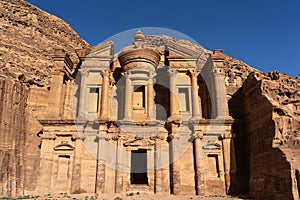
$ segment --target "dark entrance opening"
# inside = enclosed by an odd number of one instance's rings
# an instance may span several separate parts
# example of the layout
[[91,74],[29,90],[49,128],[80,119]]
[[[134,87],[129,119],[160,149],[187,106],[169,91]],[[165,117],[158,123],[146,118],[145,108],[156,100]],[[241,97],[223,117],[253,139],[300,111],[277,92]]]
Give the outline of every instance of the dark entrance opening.
[[140,150],[132,150],[131,153],[131,184],[148,184],[147,169],[147,150],[143,149],[138,149]]
[[299,197],[300,195],[300,173],[298,169],[297,168],[296,172],[295,176],[296,174],[296,180],[298,191]]

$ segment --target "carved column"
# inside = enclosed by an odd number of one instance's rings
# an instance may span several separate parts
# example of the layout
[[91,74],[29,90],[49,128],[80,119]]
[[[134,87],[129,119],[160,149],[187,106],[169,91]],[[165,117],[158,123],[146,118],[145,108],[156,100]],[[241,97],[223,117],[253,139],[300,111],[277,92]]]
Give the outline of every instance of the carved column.
[[124,107],[125,105],[124,114],[124,120],[131,120],[132,118],[131,111],[132,113],[131,105],[131,101],[132,89],[131,82],[130,78],[131,76],[130,72],[127,72],[125,76],[126,80],[125,81],[125,98]]
[[68,80],[66,83],[66,93],[65,97],[64,112],[64,117],[67,118],[71,118],[72,116],[72,92],[73,80]]
[[103,72],[102,89],[101,98],[101,102],[100,119],[103,120],[107,120],[108,116],[108,108],[109,90],[109,70],[107,69]]
[[82,141],[77,135],[78,134],[74,134],[72,137],[73,140],[75,140],[74,143],[75,148],[74,151],[73,170],[72,174],[71,187],[71,191],[73,191],[79,189],[81,184],[80,185],[81,177],[81,168],[82,150],[79,146],[80,146]]
[[105,130],[102,130],[97,137],[98,142],[97,159],[97,166],[96,183],[95,192],[99,194],[104,193],[105,189],[105,160],[107,145],[107,139],[105,136]]
[[131,165],[130,161],[131,151],[127,149],[128,150],[123,149],[122,154],[122,166],[123,182],[123,192],[126,191],[128,191],[129,188],[131,183],[130,180]]
[[48,104],[49,114],[50,117],[61,117],[62,115],[63,96],[63,91],[64,75],[65,75],[63,71],[54,71],[53,73],[52,71],[51,86],[49,96],[50,97],[49,100]]
[[179,116],[178,109],[177,101],[176,94],[177,94],[176,87],[175,77],[177,73],[177,70],[175,69],[170,69],[168,70],[170,81],[170,114],[171,118],[177,118],[175,117]]
[[201,100],[198,94],[198,87],[197,78],[199,73],[195,70],[190,70],[191,80],[192,97],[192,101],[193,109],[192,110],[193,118],[199,119],[197,118],[202,118],[201,107]]
[[[179,136],[176,136],[176,132],[175,127],[172,127],[172,134],[168,136],[171,141],[170,143],[171,157],[171,178],[172,182],[171,180],[173,190],[173,194],[180,194],[181,190],[180,177],[180,167],[178,163],[178,159],[179,157],[178,153],[179,143]],[[173,124],[173,126],[178,126],[174,124]]]
[[122,150],[123,142],[122,138],[118,138],[117,140],[116,161],[115,178],[115,193],[122,193],[123,191],[123,170],[122,172],[123,165],[122,167],[123,161],[122,154],[123,148]]
[[162,142],[160,137],[158,136],[156,137],[155,138],[155,156],[154,160],[155,164],[155,186],[154,184],[155,189],[155,193],[158,194],[162,194],[163,190],[162,176],[161,161],[161,142]]
[[80,95],[79,104],[78,115],[80,116],[84,116],[86,113],[86,94],[87,82],[88,72],[84,70],[81,70],[81,76],[80,91]]
[[153,86],[154,80],[154,76],[153,72],[150,72],[149,76],[148,87],[147,85],[148,89],[148,96],[147,101],[148,99],[147,105],[148,103],[147,110],[148,108],[147,113],[148,117],[147,115],[148,120],[153,119],[154,115],[155,117],[154,108],[154,90]]
[[205,194],[204,175],[204,169],[202,165],[201,156],[201,151],[203,143],[202,138],[203,140],[203,134],[202,132],[198,132],[194,134],[194,136],[195,160],[195,164],[196,168],[195,172],[196,184],[196,194],[200,196],[202,196]]
[[213,98],[215,99],[214,112],[214,114],[213,112],[215,118],[225,117],[227,112],[227,100],[225,82],[225,71],[224,62],[225,56],[226,55],[222,54],[222,50],[214,50],[213,55],[212,53],[213,65],[214,65],[212,71],[213,69],[214,85],[214,94],[215,94]]
[[233,140],[233,135],[229,132],[225,132],[227,133],[223,133],[221,137],[222,141],[223,151],[224,169],[225,181],[226,191],[227,195],[230,188],[231,178],[231,176],[235,173],[236,169],[236,165],[234,152],[235,152]]

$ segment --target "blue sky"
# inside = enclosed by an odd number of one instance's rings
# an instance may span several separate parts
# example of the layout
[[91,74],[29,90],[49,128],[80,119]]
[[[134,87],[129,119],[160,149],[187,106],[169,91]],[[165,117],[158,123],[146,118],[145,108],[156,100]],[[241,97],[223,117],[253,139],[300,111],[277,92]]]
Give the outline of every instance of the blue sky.
[[277,70],[295,77],[300,73],[300,0],[187,0],[183,1],[175,0],[125,0],[121,1],[97,0],[27,0],[31,3],[44,10],[61,18],[71,25],[74,30],[85,40],[92,45],[95,45],[106,40],[116,34],[130,29],[142,27],[161,27],[175,30],[188,36],[204,47],[210,50],[217,49],[223,49],[224,53],[241,60],[254,67],[265,72]]

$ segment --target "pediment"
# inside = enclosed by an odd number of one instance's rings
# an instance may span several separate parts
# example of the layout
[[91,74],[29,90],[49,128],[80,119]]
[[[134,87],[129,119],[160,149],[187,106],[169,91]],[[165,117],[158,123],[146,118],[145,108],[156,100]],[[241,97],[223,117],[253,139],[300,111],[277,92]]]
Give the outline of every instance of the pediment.
[[179,45],[172,44],[168,44],[167,47],[167,48],[169,51],[169,56],[172,57],[179,57],[186,58],[197,57],[200,53],[201,52],[191,50]]
[[203,147],[203,149],[208,150],[219,150],[223,147],[219,144],[217,143],[209,143]]
[[57,145],[54,147],[55,152],[56,151],[63,151],[70,150],[74,150],[75,147],[72,145],[68,143],[61,143]]
[[191,68],[202,69],[205,65],[209,59],[210,56],[208,52],[207,53],[205,49],[196,49],[188,48],[185,46],[178,44],[169,44],[168,43],[167,48],[169,52],[168,58],[170,63],[176,67]]
[[169,56],[172,57],[180,57],[189,59],[190,58],[197,58],[202,57],[205,59],[207,59],[209,55],[206,51],[205,53],[205,49],[201,47],[197,48],[191,48],[191,46],[189,45],[179,44],[172,41],[168,41],[166,46],[169,52]]
[[112,41],[109,41],[101,43],[94,47],[92,51],[86,56],[87,58],[104,57],[112,57],[114,54],[114,43]]
[[151,146],[155,144],[155,142],[154,141],[149,139],[144,138],[142,139],[133,139],[129,140],[126,142],[124,144],[125,147],[130,146]]
[[101,69],[101,71],[103,71],[109,67],[111,63],[112,57],[113,59],[114,49],[114,44],[112,41],[109,41],[102,43],[94,47],[94,49],[85,57],[81,67],[86,69],[93,70]]

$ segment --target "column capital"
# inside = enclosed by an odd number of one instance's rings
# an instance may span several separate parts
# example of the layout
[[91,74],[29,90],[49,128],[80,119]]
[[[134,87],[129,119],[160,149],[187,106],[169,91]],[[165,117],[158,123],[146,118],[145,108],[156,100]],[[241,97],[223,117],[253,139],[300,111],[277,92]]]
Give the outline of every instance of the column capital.
[[154,78],[156,75],[156,73],[154,72],[149,72],[148,78],[149,77],[148,81],[149,83],[153,83],[157,80]]
[[62,70],[56,70],[56,69],[52,71],[51,74],[52,75],[60,76],[64,76],[65,74],[66,73]]
[[156,77],[156,73],[154,71],[150,71],[149,74],[149,78],[154,78],[155,75]]
[[202,131],[196,131],[198,132],[194,133],[193,137],[195,138],[193,139],[198,139],[202,140],[204,137],[204,135]]
[[89,73],[87,70],[80,70],[81,76],[83,77],[87,77]]
[[108,69],[106,69],[103,71],[102,72],[103,77],[109,77],[110,73],[110,70]]
[[174,77],[177,73],[178,72],[177,69],[169,68],[168,71],[168,73],[170,77]]
[[124,76],[127,78],[131,78],[131,72],[130,71],[126,71],[125,73],[124,71]]
[[188,70],[190,75],[192,76],[190,77],[196,77],[196,79],[199,74],[199,72],[195,69],[190,69]]
[[156,136],[150,136],[150,139],[153,140],[163,140],[163,137],[159,135],[154,135]]
[[178,141],[179,137],[179,136],[174,134],[173,132],[172,134],[171,134],[167,136],[167,140],[171,142],[173,140],[177,139]]
[[[150,136],[150,139],[153,140],[166,140],[168,137],[168,135],[163,133],[160,133],[153,136]],[[174,138],[172,135],[172,140]]]
[[234,139],[235,138],[235,134],[233,134],[230,132],[224,132],[220,134],[219,138],[222,139]]
[[112,136],[110,139],[114,141],[118,141],[120,137],[118,136]]

